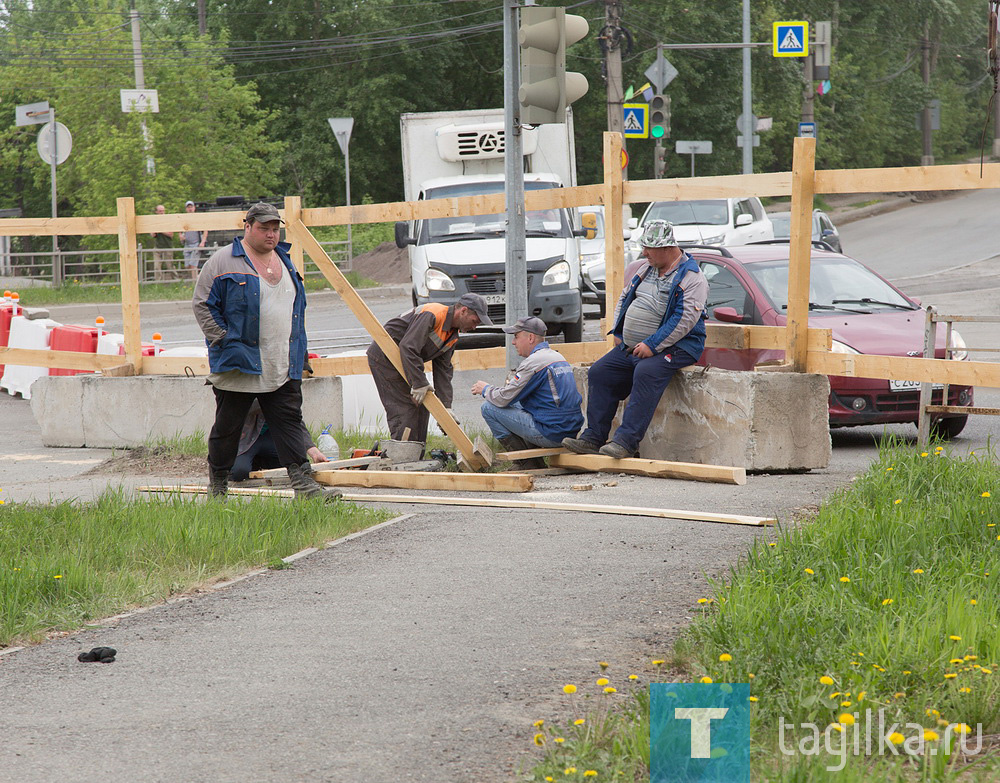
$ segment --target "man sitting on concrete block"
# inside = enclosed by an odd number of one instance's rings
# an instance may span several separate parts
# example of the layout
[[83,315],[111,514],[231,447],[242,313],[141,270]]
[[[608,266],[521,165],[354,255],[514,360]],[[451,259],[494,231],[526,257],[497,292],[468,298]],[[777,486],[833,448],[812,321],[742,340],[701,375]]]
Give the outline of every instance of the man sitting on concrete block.
[[[523,360],[502,386],[495,386],[479,380],[471,388],[472,394],[483,396],[481,411],[495,438],[509,451],[518,451],[533,447],[557,448],[564,438],[576,436],[583,424],[582,398],[575,384],[572,368],[562,355],[551,348],[545,338],[547,327],[538,317],[526,317],[502,330],[513,335],[513,346]],[[524,469],[546,466],[544,460],[518,460],[518,466]]]
[[[655,219],[645,225],[640,241],[646,259],[623,292],[617,304],[613,330],[615,347],[592,365],[588,373],[587,427],[579,438],[566,438],[561,442],[564,447],[578,454],[598,453],[617,459],[633,457],[649,425],[662,394],[677,370],[697,362],[704,348],[705,336],[705,309],[709,286],[696,261],[678,247],[671,223]],[[607,440],[619,403],[629,398],[613,440]]]

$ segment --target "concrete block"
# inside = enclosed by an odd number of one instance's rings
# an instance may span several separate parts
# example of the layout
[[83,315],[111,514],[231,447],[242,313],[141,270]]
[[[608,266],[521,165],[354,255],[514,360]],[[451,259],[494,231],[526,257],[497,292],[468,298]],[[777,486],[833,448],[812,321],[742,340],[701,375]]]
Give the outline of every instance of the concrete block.
[[[203,378],[173,376],[105,377],[97,375],[40,378],[33,386],[32,411],[42,431],[43,443],[48,446],[133,447],[152,441],[200,433],[207,437],[215,417],[215,396]],[[326,423],[340,429],[343,420],[340,378],[310,378],[303,382],[303,415],[307,424],[318,430]]]
[[[706,464],[741,466],[750,471],[800,471],[827,467],[832,451],[828,419],[829,382],[827,376],[779,372],[738,372],[713,368],[703,374],[701,368],[688,368],[677,374],[662,396],[640,448],[640,457]],[[576,380],[586,400],[586,368],[576,368]],[[622,403],[612,429],[612,438],[626,403]]]

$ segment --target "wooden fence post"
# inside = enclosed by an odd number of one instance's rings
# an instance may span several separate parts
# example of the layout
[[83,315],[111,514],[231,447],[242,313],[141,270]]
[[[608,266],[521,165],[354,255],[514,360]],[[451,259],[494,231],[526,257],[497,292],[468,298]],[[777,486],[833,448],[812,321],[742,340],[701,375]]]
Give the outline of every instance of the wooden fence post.
[[286,226],[286,241],[291,243],[290,256],[293,264],[301,276],[304,276],[304,253],[301,243],[290,241],[287,226],[301,220],[302,215],[301,196],[286,196],[284,200],[284,218]]
[[120,276],[122,296],[122,312],[125,354],[126,360],[134,369],[136,376],[142,373],[142,351],[140,322],[138,258],[137,249],[135,204],[132,197],[117,198],[119,256],[120,260]]
[[[606,328],[602,320],[602,328],[610,329],[615,307],[624,284],[623,194],[622,153],[622,136],[616,132],[604,132],[604,198],[605,242]],[[608,334],[606,339],[612,348],[614,344],[614,338]]]
[[785,362],[791,365],[792,372],[805,372],[807,367],[809,299],[813,200],[815,188],[815,138],[798,137],[794,139],[791,205],[787,321]]

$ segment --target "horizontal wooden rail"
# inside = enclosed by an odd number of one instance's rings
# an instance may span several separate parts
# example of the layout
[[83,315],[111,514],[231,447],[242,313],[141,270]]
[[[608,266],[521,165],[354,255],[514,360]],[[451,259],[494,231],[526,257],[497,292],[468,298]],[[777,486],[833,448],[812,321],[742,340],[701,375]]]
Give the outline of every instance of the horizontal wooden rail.
[[855,193],[911,191],[948,190],[1000,188],[1000,163],[984,164],[981,177],[979,164],[965,164],[940,166],[834,170],[816,170],[814,193]]
[[809,351],[807,359],[807,371],[811,373],[839,376],[883,379],[906,380],[921,382],[939,382],[957,385],[1000,387],[1000,363],[938,359],[926,359],[919,357],[903,357],[857,354],[828,353]]
[[792,172],[776,172],[763,174],[629,181],[624,183],[624,202],[629,203],[659,201],[668,201],[749,196],[783,196],[791,194]]
[[124,364],[127,360],[125,356],[66,351],[62,351],[0,347],[0,364],[76,370],[84,370],[95,371]]

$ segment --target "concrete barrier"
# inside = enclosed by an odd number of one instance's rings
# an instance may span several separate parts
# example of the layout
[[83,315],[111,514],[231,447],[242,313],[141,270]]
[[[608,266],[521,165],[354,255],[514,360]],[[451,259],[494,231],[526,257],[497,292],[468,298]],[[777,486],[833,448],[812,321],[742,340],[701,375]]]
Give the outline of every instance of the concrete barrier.
[[[135,447],[156,439],[190,435],[200,432],[206,436],[214,422],[215,400],[211,387],[205,385],[205,379],[174,376],[104,377],[93,374],[67,377],[41,377],[33,383],[31,405],[33,414],[41,429],[45,446],[80,447]],[[306,379],[303,383],[303,415],[305,422],[317,431],[326,423],[340,429],[343,421],[343,404],[340,377]]]
[[[662,396],[640,448],[640,456],[644,458],[744,467],[748,472],[799,471],[828,467],[832,450],[828,420],[829,382],[827,376],[779,372],[739,372],[712,368],[703,373],[701,367],[678,372]],[[577,382],[586,400],[586,368],[576,368]],[[619,421],[623,403],[612,429],[612,438]]]

